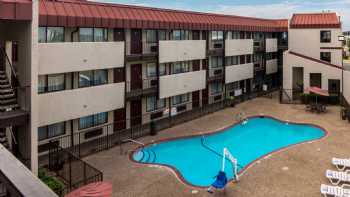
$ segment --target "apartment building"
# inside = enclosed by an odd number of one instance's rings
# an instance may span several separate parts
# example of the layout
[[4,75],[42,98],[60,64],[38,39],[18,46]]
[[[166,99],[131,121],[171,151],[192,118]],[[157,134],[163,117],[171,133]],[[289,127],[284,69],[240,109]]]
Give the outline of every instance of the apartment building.
[[340,18],[336,13],[318,13],[316,14],[294,14],[289,22],[288,41],[289,50],[284,53],[283,62],[283,87],[286,91],[286,95],[292,98],[298,97],[301,92],[306,92],[309,87],[315,86],[329,91],[331,97],[339,98],[340,94],[342,91],[342,53],[343,51],[342,44],[337,37],[342,35],[341,23]]
[[91,142],[104,136],[128,130],[158,121],[179,117],[183,114],[221,102],[233,97],[238,98],[279,87],[283,84],[284,89],[303,88],[318,85],[323,88],[339,92],[341,85],[338,68],[340,63],[337,37],[341,30],[340,19],[333,13],[310,15],[318,20],[326,20],[327,24],[313,24],[315,20],[311,19],[304,24],[300,24],[300,18],[307,17],[302,14],[294,15],[291,20],[273,20],[224,15],[91,2],[83,0],[25,0],[18,2],[0,0],[0,8],[7,12],[0,12],[0,45],[2,49],[0,61],[0,119],[0,140],[30,167],[35,173],[38,167],[38,157],[47,154],[49,141],[59,144],[67,143],[63,138],[71,144]]

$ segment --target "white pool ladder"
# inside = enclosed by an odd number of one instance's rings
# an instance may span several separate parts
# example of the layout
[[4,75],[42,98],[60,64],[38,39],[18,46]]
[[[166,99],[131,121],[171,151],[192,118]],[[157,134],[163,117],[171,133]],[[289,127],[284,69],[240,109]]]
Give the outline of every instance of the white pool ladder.
[[223,173],[225,169],[226,156],[230,161],[231,161],[234,168],[233,171],[233,173],[235,177],[236,181],[239,181],[238,170],[238,160],[234,157],[232,155],[227,148],[224,148],[223,151],[222,168]]

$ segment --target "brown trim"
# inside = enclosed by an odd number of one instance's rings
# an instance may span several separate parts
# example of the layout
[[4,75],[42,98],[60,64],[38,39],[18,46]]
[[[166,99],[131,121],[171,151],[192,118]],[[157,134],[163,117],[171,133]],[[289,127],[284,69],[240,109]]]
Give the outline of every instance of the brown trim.
[[[136,164],[143,165],[148,165],[161,166],[166,167],[174,171],[177,178],[185,185],[193,188],[197,188],[204,189],[208,187],[194,185],[185,180],[181,173],[174,167],[166,164],[145,163],[141,163],[133,159],[133,154],[139,150],[145,147],[164,142],[172,141],[182,139],[186,139],[195,137],[206,136],[214,135],[219,133],[224,132],[229,128],[233,127],[242,123],[244,121],[240,121],[225,127],[219,129],[214,131],[203,132],[199,134],[195,134],[184,136],[169,138],[151,142],[137,148],[130,152],[129,156],[129,160]],[[313,142],[319,141],[328,137],[329,133],[326,129],[318,125],[311,123],[301,123],[290,121],[285,121],[274,117],[269,115],[255,115],[247,117],[247,119],[257,118],[261,117],[274,119],[283,123],[289,123],[299,125],[305,125],[312,126],[318,128],[324,132],[324,136],[318,139],[313,140],[309,140],[302,142],[294,144],[289,145],[285,147],[280,148],[261,156],[248,164],[238,173],[239,176],[243,175],[249,168],[256,164],[256,162],[268,156],[288,149],[295,146],[308,143]],[[229,182],[233,181],[231,178]]]
[[334,64],[332,64],[328,62],[317,59],[307,56],[297,53],[290,51],[289,50],[289,54],[295,55],[295,56],[303,58],[314,62],[326,65],[332,67],[339,69],[342,69],[342,67]]
[[0,19],[9,20],[19,20],[28,21],[32,20],[32,2],[28,0],[16,1],[10,1],[0,0]]
[[341,47],[320,47],[320,49],[330,49],[339,50],[343,50],[343,48]]

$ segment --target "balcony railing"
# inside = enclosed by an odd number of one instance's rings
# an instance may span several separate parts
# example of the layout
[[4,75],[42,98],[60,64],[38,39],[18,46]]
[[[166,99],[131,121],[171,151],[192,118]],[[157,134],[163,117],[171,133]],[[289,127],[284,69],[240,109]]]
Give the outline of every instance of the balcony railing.
[[254,43],[254,51],[256,52],[260,52],[265,51],[265,47],[264,42],[263,40],[255,40]]
[[208,81],[212,81],[219,80],[223,79],[224,75],[224,67],[219,67],[217,68],[209,68],[208,73]]
[[141,80],[136,82],[131,81],[127,81],[126,84],[126,96],[127,98],[143,96],[153,94],[157,92],[158,82],[157,78],[155,76],[154,78],[150,78]]
[[158,55],[159,47],[159,46],[158,42],[138,42],[132,41],[130,42],[126,42],[126,47],[127,57],[129,60],[134,59],[144,59],[151,58]]

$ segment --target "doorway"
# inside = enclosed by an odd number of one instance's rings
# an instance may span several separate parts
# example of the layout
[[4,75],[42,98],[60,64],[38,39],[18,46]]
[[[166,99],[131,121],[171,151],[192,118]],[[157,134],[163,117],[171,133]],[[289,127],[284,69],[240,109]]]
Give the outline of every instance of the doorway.
[[130,106],[130,114],[131,122],[130,120],[131,127],[138,126],[142,124],[142,103],[141,99],[137,100],[132,100]]
[[130,50],[131,54],[141,54],[142,52],[142,30],[140,29],[132,29],[131,32],[131,48]]
[[142,89],[142,64],[135,64],[131,65],[131,90],[135,90]]

